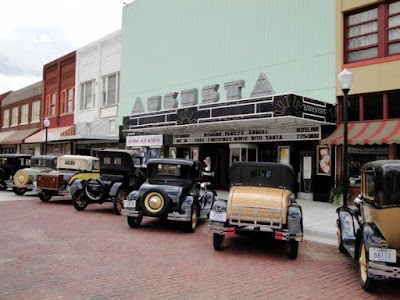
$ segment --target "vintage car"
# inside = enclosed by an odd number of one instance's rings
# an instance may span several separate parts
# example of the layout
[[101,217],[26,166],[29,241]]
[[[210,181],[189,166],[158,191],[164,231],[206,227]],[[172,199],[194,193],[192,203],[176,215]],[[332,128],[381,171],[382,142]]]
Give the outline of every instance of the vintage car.
[[127,216],[128,225],[133,228],[140,226],[143,216],[155,217],[164,220],[179,221],[184,222],[185,227],[188,232],[194,232],[196,228],[198,219],[207,219],[209,213],[214,199],[214,193],[211,191],[207,191],[200,196],[202,164],[198,161],[181,159],[163,159],[150,159],[147,165],[147,180],[139,189],[130,193],[128,199],[124,201],[124,208],[120,213]]
[[48,155],[36,155],[31,158],[31,162],[30,167],[18,170],[15,174],[13,178],[14,184],[12,188],[15,194],[19,195],[23,195],[25,192],[29,191],[36,190],[36,177],[38,173],[46,173],[52,171],[56,169],[57,157]]
[[355,210],[347,206],[338,207],[338,241],[340,251],[349,253],[351,257],[358,261],[358,271],[360,284],[366,292],[374,292],[378,280],[395,279],[400,279],[400,160],[381,160],[367,163],[361,167],[361,194],[354,200]]
[[71,155],[64,155],[57,158],[57,170],[46,173],[39,173],[37,176],[37,191],[40,199],[45,202],[49,201],[52,196],[66,196],[70,195],[69,186],[76,180],[86,180],[94,177],[99,176],[99,159],[91,156]]
[[0,190],[5,190],[8,188],[13,186],[13,177],[17,171],[24,168],[28,168],[30,165],[30,160],[33,155],[21,154],[0,154]]
[[292,191],[294,176],[294,172],[291,166],[286,164],[263,162],[235,162],[230,169],[230,188],[227,201],[218,199],[213,206],[210,215],[209,231],[213,233],[213,243],[214,249],[218,251],[222,249],[224,236],[233,236],[237,232],[244,231],[261,232],[269,232],[273,234],[275,239],[279,240],[288,241],[290,248],[289,257],[296,260],[298,253],[298,243],[302,240],[303,236],[302,208],[296,203],[294,194]]
[[119,215],[123,206],[123,202],[131,191],[139,188],[141,184],[145,181],[145,174],[141,167],[142,155],[138,152],[133,150],[115,149],[98,150],[98,156],[100,160],[100,178],[92,178],[86,181],[82,180],[77,180],[71,185],[70,192],[71,190],[73,204],[76,210],[81,211],[85,209],[89,203],[102,203],[106,201],[113,202],[113,208],[115,213]]

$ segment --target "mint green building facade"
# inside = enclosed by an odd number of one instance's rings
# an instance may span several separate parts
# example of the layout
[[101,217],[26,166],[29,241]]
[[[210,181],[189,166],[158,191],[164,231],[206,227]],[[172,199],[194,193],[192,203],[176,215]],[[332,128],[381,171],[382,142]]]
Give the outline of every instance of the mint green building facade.
[[200,88],[212,84],[220,84],[220,101],[226,101],[226,92],[223,88],[223,83],[238,80],[245,80],[245,86],[242,90],[242,98],[248,98],[261,72],[265,73],[275,93],[287,93],[291,92],[330,103],[335,103],[335,1],[326,0],[145,0],[137,0],[123,8],[121,68],[121,99],[119,113],[120,118],[131,112],[136,97],[141,97],[145,110],[147,97],[194,88]]
[[[327,0],[136,0],[123,8],[119,118],[123,118],[123,128],[127,147],[144,146],[150,157],[161,155],[195,159],[211,158],[212,168],[215,173],[215,187],[226,187],[229,167],[234,161],[276,161],[290,163],[302,179],[297,190],[308,192],[313,191],[312,184],[326,190],[334,174],[316,179],[318,143],[324,134],[323,125],[334,125],[334,105],[336,101],[335,48],[335,1]],[[308,157],[309,170],[303,171],[303,156]],[[154,146],[153,141],[159,141],[158,150]]]

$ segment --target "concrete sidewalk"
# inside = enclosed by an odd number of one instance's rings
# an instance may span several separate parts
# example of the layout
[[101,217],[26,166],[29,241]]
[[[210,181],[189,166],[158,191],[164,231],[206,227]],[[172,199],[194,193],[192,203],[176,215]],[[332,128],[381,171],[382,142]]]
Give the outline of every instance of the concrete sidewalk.
[[[336,206],[330,203],[313,201],[314,200],[310,200],[296,199],[297,203],[302,207],[303,215],[304,239],[333,245],[337,245],[337,233],[336,221],[337,217],[336,210],[338,206]],[[227,199],[228,195],[228,191],[217,190],[217,198],[222,199]]]

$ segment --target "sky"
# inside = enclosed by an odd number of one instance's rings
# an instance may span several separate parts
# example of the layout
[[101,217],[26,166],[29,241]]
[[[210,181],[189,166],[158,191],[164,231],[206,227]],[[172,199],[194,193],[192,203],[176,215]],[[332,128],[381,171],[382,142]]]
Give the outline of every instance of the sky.
[[42,80],[43,65],[99,39],[121,28],[122,18],[122,10],[124,3],[129,3],[133,0],[0,0],[0,95],[11,90],[17,90]]

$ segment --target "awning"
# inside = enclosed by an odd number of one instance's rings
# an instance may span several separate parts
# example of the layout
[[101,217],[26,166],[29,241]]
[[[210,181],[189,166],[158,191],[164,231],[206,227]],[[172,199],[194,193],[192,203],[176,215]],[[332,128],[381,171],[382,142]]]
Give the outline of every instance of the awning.
[[12,131],[10,132],[12,133],[3,139],[1,141],[2,144],[9,144],[7,145],[14,144],[20,144],[24,142],[24,138],[25,139],[33,134],[39,130],[38,128],[33,128],[35,129],[29,129]]
[[[48,142],[57,141],[61,140],[63,136],[66,136],[74,134],[74,126],[64,126],[66,127],[50,128],[48,130],[48,136],[47,140]],[[46,138],[45,136],[46,134],[46,129],[44,129],[26,139],[25,138],[25,143],[44,143]]]
[[[397,144],[400,143],[400,120],[391,120],[389,121],[379,121],[359,122],[355,123],[353,122],[348,124],[348,144],[351,145],[393,144]],[[336,129],[331,135],[324,139],[320,141],[320,144],[331,145],[343,145],[343,124],[339,124]]]
[[14,131],[8,131],[4,132],[0,132],[0,143],[3,144],[3,140],[5,139],[14,133]]

